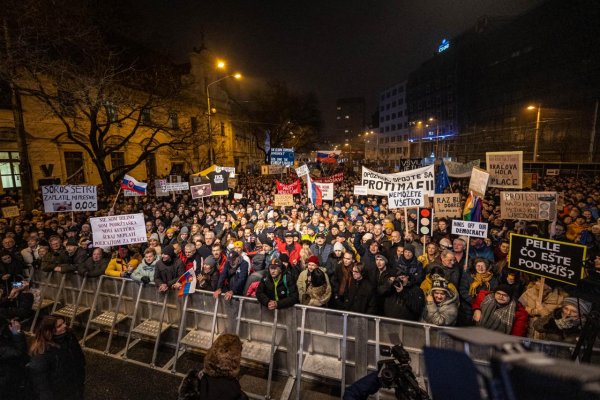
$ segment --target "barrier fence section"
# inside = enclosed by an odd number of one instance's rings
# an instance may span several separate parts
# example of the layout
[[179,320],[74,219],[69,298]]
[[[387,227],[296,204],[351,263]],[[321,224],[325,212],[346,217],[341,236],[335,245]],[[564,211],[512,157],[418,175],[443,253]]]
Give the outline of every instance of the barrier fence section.
[[[293,398],[301,399],[302,380],[325,380],[331,384],[339,385],[342,396],[345,387],[369,372],[376,370],[381,346],[392,346],[391,337],[397,336],[411,356],[411,366],[421,384],[426,385],[427,381],[422,349],[426,346],[461,349],[462,344],[455,342],[442,332],[453,328],[323,308],[298,305],[288,309],[271,311],[261,306],[255,298],[236,297],[227,302],[222,296],[215,298],[212,292],[200,291],[181,297],[173,290],[161,294],[154,284],[144,285],[129,279],[104,276],[96,278],[81,277],[76,274],[44,273],[36,270],[32,278],[40,293],[31,330],[36,326],[42,311],[69,318],[71,326],[76,321],[85,328],[81,343],[84,347],[96,334],[108,332],[108,339],[103,354],[179,374],[177,364],[180,357],[188,351],[206,352],[221,333],[234,333],[239,335],[243,343],[242,357],[245,364],[268,369],[266,394],[250,394],[255,398],[271,398],[272,379],[275,373],[288,378],[281,399]],[[524,338],[523,343],[554,358],[569,358],[574,345],[534,340]],[[128,351],[142,341],[154,343],[151,363],[128,359]],[[478,365],[488,365],[491,353],[488,349],[470,348],[470,355]],[[173,349],[174,353],[167,363],[161,366],[156,365],[158,348],[161,344]],[[114,335],[126,337],[125,347],[115,352],[110,350]],[[595,349],[594,356],[597,361],[600,350]]]

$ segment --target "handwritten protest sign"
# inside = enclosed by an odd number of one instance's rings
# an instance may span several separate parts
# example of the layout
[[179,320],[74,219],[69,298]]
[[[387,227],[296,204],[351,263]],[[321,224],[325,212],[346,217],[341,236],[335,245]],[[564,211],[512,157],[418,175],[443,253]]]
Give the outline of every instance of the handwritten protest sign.
[[462,213],[463,209],[461,203],[461,195],[458,193],[450,193],[446,194],[434,194],[434,208],[435,216],[439,218],[462,218]]
[[510,152],[486,152],[486,171],[490,174],[489,187],[510,188],[518,189],[522,188],[523,180],[523,151],[514,151]]
[[90,222],[93,235],[93,247],[105,247],[147,242],[147,237],[145,227],[144,215],[141,213],[136,214],[128,214],[94,218],[90,218]]
[[423,190],[408,190],[404,191],[393,191],[388,193],[388,201],[390,209],[405,208],[409,208],[424,207],[424,194]]
[[282,165],[262,165],[261,168],[261,175],[267,175],[282,174],[285,170],[286,167]]
[[322,199],[325,200],[333,200],[334,198],[334,184],[332,183],[328,183],[314,182],[314,184],[318,186],[321,189],[322,193]]
[[305,176],[309,174],[309,170],[307,165],[305,164],[303,164],[303,165],[295,169],[297,176],[300,177]]
[[187,182],[165,182],[163,186],[162,185],[162,190],[170,192],[175,191],[185,191],[189,190],[189,183]]
[[455,235],[463,235],[482,238],[487,238],[488,225],[487,223],[467,221],[457,220],[453,220],[452,223],[451,233]]
[[455,162],[448,160],[443,160],[449,177],[460,178],[467,178],[471,176],[472,171],[473,167],[480,167],[480,161],[479,159],[464,163]]
[[20,216],[20,212],[18,206],[10,206],[8,207],[3,207],[2,210],[2,216],[5,218],[15,218]]
[[354,195],[358,196],[365,195],[366,197],[367,193],[367,188],[366,186],[358,185],[354,185]]
[[50,185],[50,186],[41,186],[44,205],[44,211],[48,213],[54,212],[87,211],[97,211],[97,197],[96,186],[78,185]]
[[550,279],[573,285],[577,285],[578,281],[582,279],[584,262],[586,255],[586,246],[547,239],[516,234],[510,235],[509,268],[544,277]]
[[367,186],[367,193],[370,195],[387,196],[389,192],[411,190],[423,190],[424,194],[430,197],[434,195],[435,186],[434,177],[434,165],[392,174],[384,174],[373,171],[363,166],[362,169],[362,175],[361,186]]
[[274,207],[290,206],[294,206],[294,199],[292,194],[275,194],[274,197]]
[[500,195],[501,219],[507,219],[530,220],[546,220],[551,221],[555,219],[556,211],[557,192],[522,192],[502,191]]
[[490,175],[485,171],[474,167],[472,170],[471,177],[468,190],[474,194],[475,196],[484,197]]

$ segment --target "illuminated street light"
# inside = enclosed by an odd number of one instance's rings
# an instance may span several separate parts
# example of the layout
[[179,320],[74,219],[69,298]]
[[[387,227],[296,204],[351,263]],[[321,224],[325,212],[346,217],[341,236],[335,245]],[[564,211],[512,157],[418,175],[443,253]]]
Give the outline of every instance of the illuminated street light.
[[226,64],[225,61],[221,60],[217,60],[216,66],[218,70],[219,69],[224,70],[226,68]]
[[[228,78],[241,79],[242,75],[240,73],[236,73],[232,75],[227,75],[210,83],[206,85],[207,111],[207,119],[208,141],[208,153],[209,164],[213,166],[214,160],[213,153],[212,132],[211,119],[211,115],[213,110],[211,107],[209,88],[213,85],[218,83]],[[221,61],[218,61],[217,66],[218,68],[223,69],[225,66],[225,62]]]
[[529,110],[533,110],[537,109],[537,113],[535,130],[534,143],[533,155],[532,160],[533,162],[537,162],[538,156],[539,134],[540,121],[541,111],[541,103],[536,106],[534,105],[530,105],[525,109]]

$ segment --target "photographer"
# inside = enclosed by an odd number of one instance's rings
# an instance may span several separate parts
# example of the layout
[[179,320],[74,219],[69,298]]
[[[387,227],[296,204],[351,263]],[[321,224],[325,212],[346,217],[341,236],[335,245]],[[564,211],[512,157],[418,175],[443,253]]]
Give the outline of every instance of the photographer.
[[384,289],[381,293],[385,296],[384,303],[384,316],[388,317],[414,321],[418,321],[421,317],[425,303],[424,295],[420,287],[413,285],[407,271],[402,271],[395,277],[389,277],[384,284]]

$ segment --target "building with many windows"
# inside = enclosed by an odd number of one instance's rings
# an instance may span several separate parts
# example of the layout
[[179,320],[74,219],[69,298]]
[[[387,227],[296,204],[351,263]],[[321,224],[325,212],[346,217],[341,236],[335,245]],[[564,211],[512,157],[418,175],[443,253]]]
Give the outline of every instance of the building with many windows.
[[380,93],[379,102],[379,125],[376,145],[377,151],[377,160],[383,161],[387,165],[396,165],[395,161],[410,157],[409,146],[409,135],[406,96],[406,82],[401,82],[386,89]]

